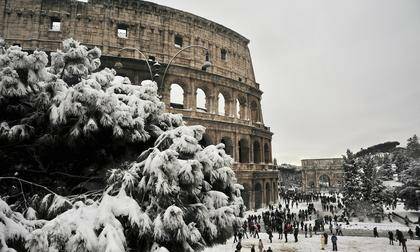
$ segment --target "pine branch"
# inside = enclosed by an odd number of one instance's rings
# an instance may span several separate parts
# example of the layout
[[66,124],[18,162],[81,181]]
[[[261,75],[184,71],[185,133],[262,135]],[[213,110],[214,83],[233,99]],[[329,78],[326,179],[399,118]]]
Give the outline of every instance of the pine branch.
[[44,186],[39,184],[22,179],[15,177],[0,177],[0,180],[5,180],[7,179],[12,180],[16,180],[20,182],[20,183],[23,182],[27,184],[29,184],[43,189],[55,195],[60,195],[56,193]]

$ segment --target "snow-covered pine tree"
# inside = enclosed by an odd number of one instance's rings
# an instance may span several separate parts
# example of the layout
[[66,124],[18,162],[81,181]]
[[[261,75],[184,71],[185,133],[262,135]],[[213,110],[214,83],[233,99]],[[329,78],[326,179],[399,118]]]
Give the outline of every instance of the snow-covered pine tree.
[[358,159],[359,166],[361,169],[361,185],[362,201],[369,202],[371,198],[372,189],[374,182],[376,172],[375,163],[373,157],[370,155],[366,155]]
[[415,136],[409,138],[407,141],[407,154],[412,158],[416,159],[420,158],[420,144],[417,135],[413,135]]
[[385,190],[385,186],[383,185],[382,180],[378,175],[379,174],[375,171],[374,171],[373,175],[371,191],[371,194],[369,198],[369,202],[371,203],[370,214],[371,214],[380,220],[382,216],[383,212],[383,207],[385,202],[385,198],[388,196]]
[[[128,78],[115,76],[115,71],[107,68],[99,69],[101,51],[97,48],[89,49],[73,39],[63,41],[63,49],[51,54],[51,65],[49,66],[46,52],[38,51],[29,54],[16,46],[9,47],[0,53],[0,158],[2,162],[2,176],[9,176],[17,174],[21,177],[53,187],[59,187],[59,192],[69,194],[71,189],[88,178],[92,182],[101,183],[91,179],[94,176],[98,177],[104,169],[129,159],[134,160],[138,153],[148,148],[163,131],[182,125],[181,116],[164,113],[164,104],[160,101],[156,86],[152,81],[146,81],[139,85],[133,85]],[[12,185],[3,183],[6,192]]]
[[353,214],[357,208],[357,204],[361,201],[362,197],[361,188],[361,176],[358,165],[357,166],[355,155],[349,150],[347,150],[346,156],[343,156],[344,164],[343,162],[344,178],[344,182],[342,190],[343,196],[343,203],[348,210],[350,214]]
[[398,176],[398,180],[401,181],[401,176],[403,171],[405,171],[409,167],[411,159],[408,157],[406,149],[402,149],[395,151],[393,154],[392,162],[395,164],[396,169],[395,173],[396,172]]
[[[0,242],[2,250],[13,251],[12,248],[33,252],[50,251],[120,252],[132,249],[139,251],[196,251],[211,245],[224,242],[232,235],[232,227],[243,211],[243,202],[240,194],[241,186],[236,183],[235,175],[231,168],[232,160],[224,151],[223,144],[209,146],[203,149],[199,144],[205,129],[200,126],[184,126],[180,116],[165,113],[157,94],[157,84],[151,81],[144,81],[139,85],[131,85],[128,79],[116,76],[112,70],[105,69],[95,73],[89,72],[100,63],[91,59],[85,48],[71,40],[65,42],[64,50],[53,57],[53,64],[47,71],[48,78],[34,83],[40,87],[39,91],[18,93],[29,96],[29,100],[39,98],[41,102],[31,105],[44,113],[47,120],[43,122],[47,129],[47,133],[36,127],[28,139],[34,141],[40,138],[39,133],[50,134],[59,139],[54,147],[71,140],[76,148],[85,146],[84,138],[93,139],[99,135],[106,134],[109,145],[113,148],[117,147],[113,139],[123,143],[140,142],[143,146],[140,150],[147,149],[134,161],[129,160],[109,171],[108,186],[100,199],[95,200],[86,195],[66,198],[52,192],[41,199],[27,200],[23,191],[21,205],[25,206],[24,215],[11,208],[4,200],[0,199]],[[14,79],[3,75],[0,83],[6,92],[2,94],[2,99],[13,90],[30,90],[13,71],[9,71]],[[32,202],[39,207],[52,220],[37,220],[39,213],[29,206]],[[27,56],[15,47],[21,57],[11,59],[12,63]],[[156,139],[154,144],[148,145],[149,139]],[[10,136],[9,132],[3,132],[3,136]],[[101,55],[97,50],[93,55]],[[10,80],[14,85],[6,85]],[[11,130],[9,126],[1,130]]]
[[416,191],[420,190],[420,183],[419,185],[420,177],[420,161],[415,160],[410,163],[409,168],[402,172],[401,180],[404,184],[400,192],[399,191],[399,196],[404,200],[405,208],[410,209],[419,210],[419,199],[417,195]]
[[389,154],[385,154],[382,159],[381,162],[381,164],[378,171],[378,177],[382,180],[391,180],[393,179],[394,171],[392,165],[392,161]]

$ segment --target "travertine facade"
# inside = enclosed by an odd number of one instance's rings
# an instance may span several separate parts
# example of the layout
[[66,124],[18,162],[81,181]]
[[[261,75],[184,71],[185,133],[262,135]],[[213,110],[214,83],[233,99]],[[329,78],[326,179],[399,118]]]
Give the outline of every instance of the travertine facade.
[[339,190],[342,184],[343,174],[343,158],[326,158],[324,159],[307,159],[301,160],[302,166],[302,187],[303,191],[310,192],[335,192]]
[[[150,77],[144,59],[133,47],[143,52],[150,60],[159,61],[162,65],[158,82],[160,83],[164,69],[172,57],[181,49],[191,45],[198,45],[207,48],[212,66],[202,71],[205,59],[205,49],[195,47],[186,50],[179,54],[170,66],[161,89],[162,96],[168,111],[183,114],[188,124],[201,124],[207,128],[207,134],[202,142],[203,145],[225,143],[227,152],[236,160],[235,168],[239,181],[245,186],[244,197],[249,208],[261,207],[277,199],[277,172],[272,171],[271,136],[270,129],[264,125],[260,103],[262,93],[255,79],[248,46],[249,40],[237,33],[221,25],[189,13],[145,1],[133,0],[0,0],[0,36],[4,37],[9,44],[19,44],[25,50],[41,49],[47,51],[54,51],[61,46],[61,40],[72,37],[89,47],[98,46],[103,51],[102,61],[104,66],[113,67],[118,61],[123,68],[117,69],[118,74],[128,76],[135,83]],[[175,88],[181,88],[181,102],[174,102]],[[199,93],[206,97],[197,97]]]

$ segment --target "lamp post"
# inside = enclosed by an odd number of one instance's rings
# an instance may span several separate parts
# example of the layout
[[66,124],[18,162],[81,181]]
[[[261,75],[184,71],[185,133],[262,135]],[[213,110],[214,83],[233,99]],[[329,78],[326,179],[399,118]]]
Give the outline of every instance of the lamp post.
[[[134,50],[141,54],[145,59],[145,61],[149,70],[150,75],[150,79],[153,80],[154,78],[151,67],[148,61],[148,59],[143,52],[142,53],[139,49],[130,47],[125,47],[118,50],[118,51],[120,57],[120,52],[123,50]],[[120,68],[122,67],[122,63],[120,62],[116,62],[115,65],[116,68]]]
[[195,47],[201,48],[205,50],[206,52],[206,59],[202,67],[202,70],[205,70],[212,65],[210,61],[209,60],[209,53],[207,48],[203,46],[199,45],[190,45],[186,47],[181,49],[171,58],[166,67],[163,74],[161,82],[161,86],[160,88],[163,92],[164,84],[164,80],[169,67],[175,58],[183,51],[190,48]]

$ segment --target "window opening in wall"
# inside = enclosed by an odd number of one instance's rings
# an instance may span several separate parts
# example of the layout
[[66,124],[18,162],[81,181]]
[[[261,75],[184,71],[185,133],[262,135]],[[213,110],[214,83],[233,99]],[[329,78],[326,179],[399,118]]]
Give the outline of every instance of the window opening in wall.
[[206,95],[204,91],[202,89],[198,88],[196,92],[196,109],[199,111],[203,112],[207,112],[206,103]]
[[218,114],[223,116],[226,115],[225,108],[225,99],[222,93],[219,93],[218,98]]
[[227,58],[227,51],[225,49],[221,49],[221,58],[222,60],[226,60]]
[[183,109],[184,107],[184,92],[183,88],[179,85],[174,83],[175,84],[171,84],[170,89],[170,106],[173,108]]
[[178,35],[175,35],[174,42],[175,47],[182,48],[183,44],[183,40],[182,36]]
[[117,29],[117,36],[120,38],[128,38],[128,26],[124,24],[118,24]]
[[241,117],[241,105],[238,99],[236,99],[236,117],[240,119],[244,119],[242,118]]
[[61,19],[56,17],[53,17],[51,18],[50,31],[60,31],[61,29]]

